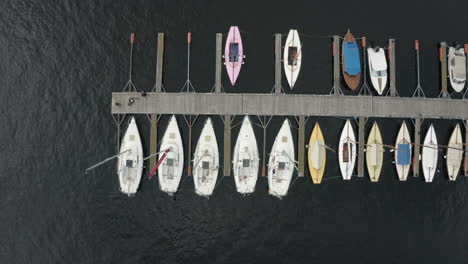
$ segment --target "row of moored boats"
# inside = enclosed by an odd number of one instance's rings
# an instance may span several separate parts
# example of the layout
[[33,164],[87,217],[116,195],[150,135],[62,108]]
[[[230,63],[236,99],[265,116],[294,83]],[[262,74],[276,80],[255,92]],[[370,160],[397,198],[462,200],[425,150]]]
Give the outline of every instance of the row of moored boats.
[[[404,182],[407,178],[413,162],[412,155],[413,145],[406,122],[402,123],[394,145],[387,145],[383,143],[381,134],[378,124],[374,122],[365,144],[367,171],[372,182],[377,182],[382,170],[384,149],[388,148],[394,152],[394,161],[399,179]],[[269,156],[267,174],[268,178],[269,194],[279,197],[286,196],[290,186],[293,173],[296,168],[295,149],[289,120],[285,119],[276,137]],[[249,194],[254,192],[259,172],[259,164],[260,160],[257,142],[250,117],[245,116],[235,145],[232,160],[233,173],[237,191],[242,194]],[[151,170],[150,177],[157,168],[160,189],[171,195],[177,192],[184,169],[184,148],[176,118],[173,114],[170,120],[161,142],[158,164]],[[201,196],[209,197],[213,193],[218,179],[219,163],[219,149],[211,118],[207,118],[197,144],[193,157],[193,179],[196,193]],[[464,153],[464,144],[462,139],[460,125],[456,126],[451,136],[447,146],[439,145],[434,127],[431,124],[422,145],[418,146],[422,148],[421,160],[425,181],[432,182],[437,168],[439,152],[446,147],[446,165],[449,179],[454,181],[459,173]],[[126,194],[131,195],[136,193],[142,176],[144,159],[142,145],[135,120],[132,116],[121,144],[121,149],[118,164],[118,172],[121,191]],[[307,153],[309,169],[312,180],[315,184],[321,183],[324,177],[327,152],[334,149],[327,146],[319,124],[315,123],[307,148]],[[341,133],[337,154],[341,173],[344,180],[350,180],[354,172],[357,155],[357,141],[351,121],[347,120]]]

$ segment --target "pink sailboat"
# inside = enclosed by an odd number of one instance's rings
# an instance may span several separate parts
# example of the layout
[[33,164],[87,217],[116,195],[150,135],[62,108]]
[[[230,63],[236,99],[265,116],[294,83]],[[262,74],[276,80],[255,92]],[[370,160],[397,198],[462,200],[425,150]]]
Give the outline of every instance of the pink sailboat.
[[244,56],[243,49],[242,41],[239,30],[237,26],[231,26],[226,40],[225,51],[224,56],[226,69],[230,79],[232,85],[234,86],[238,77],[243,61]]

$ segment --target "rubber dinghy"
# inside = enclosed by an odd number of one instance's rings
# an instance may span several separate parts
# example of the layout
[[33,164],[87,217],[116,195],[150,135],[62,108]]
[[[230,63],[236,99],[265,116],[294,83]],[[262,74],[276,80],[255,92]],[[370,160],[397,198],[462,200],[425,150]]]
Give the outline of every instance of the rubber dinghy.
[[233,155],[233,170],[236,187],[238,192],[242,194],[248,194],[254,192],[259,170],[259,155],[257,143],[251,122],[249,117],[245,116],[236,142]]
[[283,54],[284,70],[287,80],[291,89],[294,87],[295,83],[300,71],[301,66],[302,54],[302,48],[298,32],[294,29],[291,29],[288,34],[285,45]]
[[242,39],[239,30],[237,26],[231,26],[226,40],[224,56],[226,69],[232,86],[234,86],[240,72],[244,57]]
[[141,140],[137,126],[134,117],[131,117],[128,127],[122,141],[120,149],[120,153],[125,152],[125,153],[118,157],[118,172],[120,187],[121,192],[130,196],[136,193],[140,182],[143,168],[143,152]]
[[218,174],[219,166],[219,157],[218,146],[216,138],[211,119],[207,118],[206,120],[194,153],[194,171],[193,176],[196,194],[202,196],[209,197],[213,193]]
[[316,184],[320,184],[323,178],[325,168],[326,160],[326,151],[324,138],[322,132],[318,123],[316,123],[310,137],[308,148],[308,159],[309,169],[313,183]]
[[[181,135],[179,129],[175,115],[172,116],[162,139],[160,149],[159,160],[161,160],[165,154],[166,155],[159,168],[158,173],[159,182],[160,190],[165,192],[170,195],[174,194],[177,190],[182,176],[183,171],[184,159],[184,154]],[[169,148],[169,152],[165,153],[163,152]]]
[[429,129],[425,137],[424,142],[422,149],[422,164],[424,176],[426,182],[432,182],[435,173],[437,168],[438,154],[438,144],[435,131],[433,125],[431,124]]
[[398,176],[400,181],[406,181],[408,176],[411,165],[411,158],[412,148],[410,135],[407,127],[404,121],[401,126],[396,140],[395,147],[396,148],[394,153],[395,155],[395,164]]
[[459,173],[460,168],[463,157],[464,151],[463,149],[464,145],[462,138],[460,126],[458,123],[455,128],[450,137],[446,157],[446,164],[447,168],[448,176],[451,181],[455,181]]
[[342,66],[343,76],[346,83],[351,90],[355,91],[360,83],[361,70],[359,49],[356,41],[354,37],[348,29],[348,31],[344,38],[342,46]]
[[383,95],[382,94],[386,87],[387,81],[387,63],[384,50],[378,47],[376,48],[367,48],[368,56],[369,69],[372,85],[379,95]]
[[346,122],[341,134],[339,141],[338,154],[339,164],[342,176],[344,180],[350,180],[352,176],[356,160],[356,143],[355,136],[353,128],[349,119]]
[[379,179],[382,167],[383,161],[383,154],[384,150],[383,147],[383,143],[380,131],[378,126],[376,122],[374,122],[368,138],[366,152],[366,157],[367,167],[369,175],[371,182],[377,182]]
[[274,196],[280,198],[287,195],[295,165],[294,147],[293,140],[290,128],[290,124],[287,118],[283,123],[281,128],[276,137],[270,154],[268,166],[268,177],[269,193]]
[[449,77],[452,87],[456,92],[460,92],[464,89],[466,81],[466,59],[463,47],[458,49],[450,46],[448,53],[448,64],[447,62],[448,67]]

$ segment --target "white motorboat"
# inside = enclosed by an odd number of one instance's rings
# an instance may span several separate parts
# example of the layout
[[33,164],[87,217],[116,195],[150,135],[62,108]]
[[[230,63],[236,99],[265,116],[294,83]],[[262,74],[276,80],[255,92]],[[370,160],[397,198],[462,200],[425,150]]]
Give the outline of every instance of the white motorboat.
[[464,89],[466,81],[466,59],[464,51],[464,48],[458,48],[450,47],[448,53],[448,63],[447,61],[450,82],[453,88],[456,92],[460,92]]
[[369,69],[372,85],[379,95],[382,95],[383,91],[385,90],[387,82],[387,63],[384,50],[378,47],[376,48],[367,48],[368,55]]

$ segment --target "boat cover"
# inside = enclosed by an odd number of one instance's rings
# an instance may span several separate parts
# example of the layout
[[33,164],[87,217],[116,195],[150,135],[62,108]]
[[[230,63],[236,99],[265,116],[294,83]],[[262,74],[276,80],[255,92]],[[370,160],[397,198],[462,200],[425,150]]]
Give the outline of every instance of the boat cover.
[[464,56],[459,54],[455,53],[454,64],[456,65],[453,65],[454,71],[454,77],[459,80],[465,80],[466,78],[466,60]]
[[345,72],[350,75],[356,75],[360,73],[361,71],[360,65],[359,50],[356,42],[355,41],[351,42],[345,42],[344,45],[344,51],[343,49],[344,54]]
[[409,165],[411,157],[410,156],[410,145],[408,144],[398,144],[397,149],[398,147],[398,153],[397,164],[400,165]]

